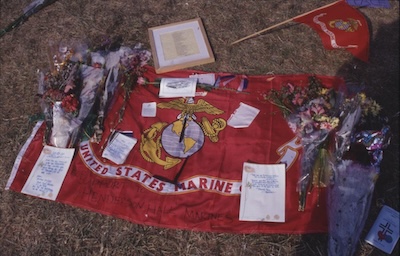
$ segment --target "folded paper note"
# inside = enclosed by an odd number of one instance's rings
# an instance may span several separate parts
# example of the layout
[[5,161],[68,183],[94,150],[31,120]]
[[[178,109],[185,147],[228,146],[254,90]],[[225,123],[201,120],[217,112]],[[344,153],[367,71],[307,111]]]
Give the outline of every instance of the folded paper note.
[[117,164],[123,164],[125,161],[129,153],[137,142],[137,138],[130,137],[121,133],[117,132],[104,150],[102,156],[103,157],[108,159],[112,161]]
[[246,162],[243,167],[242,182],[242,188],[240,200],[240,209],[239,220],[244,221],[253,221],[276,222],[285,222],[285,195],[286,179],[285,164],[255,164]]
[[204,74],[196,74],[188,76],[191,78],[196,78],[198,79],[198,83],[211,85],[215,85],[216,80],[215,78],[215,74],[211,73],[208,73]]
[[228,125],[235,128],[245,128],[250,126],[250,125],[253,121],[260,111],[260,110],[251,106],[241,102],[240,105],[230,117],[227,122]]

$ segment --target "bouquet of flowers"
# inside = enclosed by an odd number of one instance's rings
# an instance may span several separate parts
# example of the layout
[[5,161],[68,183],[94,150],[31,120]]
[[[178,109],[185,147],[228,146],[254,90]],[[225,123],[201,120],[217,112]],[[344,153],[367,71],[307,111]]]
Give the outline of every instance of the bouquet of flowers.
[[74,147],[81,136],[83,128],[83,134],[97,142],[101,139],[104,116],[111,105],[113,97],[119,86],[124,87],[127,99],[131,90],[136,83],[138,78],[144,71],[143,67],[150,58],[150,53],[138,45],[133,48],[127,47],[118,47],[112,50],[102,47],[91,50],[86,44],[80,43],[66,46],[62,43],[51,46],[51,69],[47,72],[39,71],[39,88],[38,93],[41,97],[40,101],[46,124],[46,131],[43,143],[57,147]]
[[314,187],[328,187],[329,242],[328,247],[328,255],[352,255],[355,250],[368,213],[375,182],[379,173],[379,166],[383,156],[383,150],[390,144],[390,128],[386,124],[379,130],[364,129],[371,119],[377,119],[381,108],[375,101],[369,98],[363,93],[359,93],[349,96],[342,92],[325,86],[314,77],[310,77],[309,83],[307,87],[296,86],[289,83],[285,85],[279,90],[272,90],[266,95],[266,99],[281,109],[290,127],[302,141],[303,149],[301,160],[301,174],[298,182],[299,202],[299,211],[303,211],[306,203],[307,193]]
[[[385,122],[377,118],[381,107],[374,101],[368,98],[362,92],[351,99],[346,99],[341,108],[341,124],[340,128],[333,136],[332,174],[331,179],[332,183],[328,192],[329,239],[328,246],[328,255],[353,255],[357,247],[359,236],[360,236],[367,218],[376,180],[380,172],[380,164],[383,158],[383,151],[390,143],[390,129],[388,125],[383,125]],[[382,127],[381,129],[371,130],[370,124],[372,117],[376,119]]]
[[282,86],[280,90],[271,90],[266,97],[272,103],[280,108],[289,125],[292,130],[301,140],[303,148],[303,154],[301,160],[301,174],[298,182],[299,202],[299,211],[304,211],[307,194],[313,187],[325,187],[329,180],[329,167],[327,163],[327,140],[329,133],[335,129],[339,124],[338,111],[339,113],[339,106],[343,100],[343,93],[337,91],[332,88],[327,88],[318,80],[314,77],[310,77],[308,87],[296,86],[290,83]]
[[81,105],[79,101],[79,95],[81,90],[82,84],[81,80],[80,63],[84,57],[85,53],[85,48],[83,45],[80,52],[71,47],[64,46],[61,44],[57,46],[52,44],[50,51],[54,51],[51,57],[52,61],[51,70],[45,73],[39,72],[39,88],[38,92],[41,97],[41,106],[45,117],[46,127],[46,133],[44,137],[44,143],[59,147],[67,147],[74,142],[70,137],[75,130],[81,125],[81,121],[77,118]]
[[117,126],[122,121],[126,106],[128,104],[130,95],[135,85],[141,85],[140,81],[144,79],[142,74],[146,71],[144,67],[148,62],[150,60],[151,54],[148,50],[143,49],[141,44],[137,44],[134,48],[126,47],[119,47],[117,50],[109,52],[106,56],[105,77],[105,82],[99,96],[99,108],[97,114],[97,119],[94,128],[94,133],[91,139],[92,142],[98,143],[101,141],[104,127],[103,123],[105,115],[112,106],[115,93],[119,86],[124,92],[124,101],[119,111],[118,118],[114,123],[113,131]]

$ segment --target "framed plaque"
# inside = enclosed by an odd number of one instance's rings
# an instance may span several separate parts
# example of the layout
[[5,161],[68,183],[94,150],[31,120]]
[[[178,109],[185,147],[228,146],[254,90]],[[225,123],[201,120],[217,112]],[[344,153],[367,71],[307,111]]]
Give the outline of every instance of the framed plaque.
[[184,68],[215,62],[214,56],[207,37],[205,31],[204,27],[200,18],[149,28],[149,36],[155,68],[157,74]]

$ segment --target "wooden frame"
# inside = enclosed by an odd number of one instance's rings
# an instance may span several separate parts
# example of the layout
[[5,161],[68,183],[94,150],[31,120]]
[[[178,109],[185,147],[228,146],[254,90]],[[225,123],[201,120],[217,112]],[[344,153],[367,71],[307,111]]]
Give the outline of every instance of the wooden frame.
[[202,22],[200,18],[199,18],[189,20],[155,27],[148,29],[153,58],[156,72],[158,74],[179,69],[215,62],[215,59]]

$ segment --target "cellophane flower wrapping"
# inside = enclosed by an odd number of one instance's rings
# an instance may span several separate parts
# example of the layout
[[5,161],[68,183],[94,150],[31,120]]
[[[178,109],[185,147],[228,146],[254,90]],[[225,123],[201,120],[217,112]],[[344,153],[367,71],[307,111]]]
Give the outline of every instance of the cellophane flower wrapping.
[[354,254],[357,248],[359,239],[367,218],[374,190],[375,184],[380,172],[380,164],[383,159],[383,151],[390,143],[390,130],[388,126],[381,123],[382,128],[379,130],[364,130],[363,125],[367,122],[366,117],[375,116],[378,107],[374,101],[365,98],[364,94],[358,94],[352,98],[346,100],[341,108],[341,126],[335,134],[334,139],[334,148],[331,159],[332,171],[331,183],[328,190],[328,199],[327,203],[328,207],[329,227],[328,255],[333,256],[350,256]]
[[38,93],[41,97],[40,102],[46,124],[46,131],[43,143],[57,147],[75,147],[78,141],[84,137],[87,139],[92,138],[97,142],[101,140],[104,116],[111,107],[115,93],[119,87],[126,87],[126,77],[134,77],[129,84],[130,89],[125,92],[128,96],[133,86],[137,84],[137,78],[141,76],[144,71],[143,67],[150,58],[150,52],[142,48],[140,44],[134,47],[118,46],[110,50],[110,42],[95,48],[89,48],[85,43],[77,42],[66,43],[61,42],[50,44],[49,53],[51,57],[50,70],[39,72],[39,84]]
[[[303,150],[301,161],[301,172],[298,184],[297,190],[299,194],[299,211],[304,211],[306,203],[307,193],[312,190],[313,186],[320,187],[325,187],[327,182],[327,178],[329,174],[326,173],[326,170],[323,165],[319,168],[315,168],[317,162],[319,157],[325,158],[326,157],[322,152],[324,149],[324,145],[329,133],[328,131],[318,131],[313,134],[306,137],[302,137],[301,139]],[[325,160],[321,159],[323,161]]]
[[299,211],[304,211],[306,204],[307,194],[315,187],[325,187],[328,182],[329,176],[329,169],[326,163],[328,155],[326,149],[326,142],[328,135],[339,125],[339,119],[336,114],[339,112],[339,106],[343,99],[343,94],[331,88],[326,87],[315,77],[310,77],[308,87],[298,86],[288,83],[282,87],[280,91],[271,90],[267,98],[269,101],[281,108],[290,128],[301,139],[303,150],[301,157],[301,171],[297,188],[299,195]]
[[98,97],[99,99],[99,106],[97,114],[97,118],[93,128],[94,128],[94,133],[90,141],[98,143],[102,140],[104,126],[103,125],[104,118],[113,104],[115,99],[114,95],[119,86],[124,90],[124,102],[119,112],[113,128],[115,130],[118,125],[122,120],[125,108],[128,103],[130,94],[134,86],[138,84],[140,85],[140,80],[145,79],[142,77],[145,70],[144,66],[147,64],[151,57],[151,53],[147,50],[143,48],[140,43],[132,47],[127,47],[123,46],[108,52],[105,56],[105,82],[101,91]]
[[333,183],[328,192],[328,206],[329,228],[328,256],[349,256],[353,255],[357,247],[361,233],[364,227],[368,214],[374,189],[375,181],[379,172],[378,167],[371,165],[364,165],[352,160],[342,160],[337,162],[333,166],[334,173],[332,181]]
[[81,123],[79,120],[68,114],[64,112],[61,102],[56,102],[53,107],[53,121],[52,119],[53,124],[51,133],[50,140],[49,139],[50,144],[56,147],[66,148],[70,142],[71,134],[77,129]]
[[[390,128],[378,119],[381,108],[376,102],[360,92],[350,95],[332,88],[327,88],[312,76],[307,87],[298,86],[288,83],[283,85],[280,90],[271,90],[266,97],[270,102],[279,107],[293,132],[301,139],[303,150],[301,157],[301,173],[298,181],[299,203],[299,211],[305,211],[307,195],[314,187],[318,189],[326,187],[328,191],[327,203],[329,219],[329,239],[328,250],[330,256],[340,256],[353,255],[355,251],[368,214],[375,183],[380,171],[379,167],[383,157],[383,150],[390,144]],[[371,123],[371,118],[378,125],[378,129],[364,129]]]
[[46,132],[44,138],[44,143],[50,145],[57,147],[70,147],[73,141],[70,136],[78,129],[82,122],[77,119],[81,105],[79,100],[79,96],[81,83],[81,76],[79,66],[85,55],[87,47],[83,45],[75,45],[75,47],[67,46],[63,43],[56,44],[52,43],[49,48],[49,54],[51,58],[50,70],[46,71],[39,71],[39,83],[38,94],[42,96],[40,101],[46,124]]

